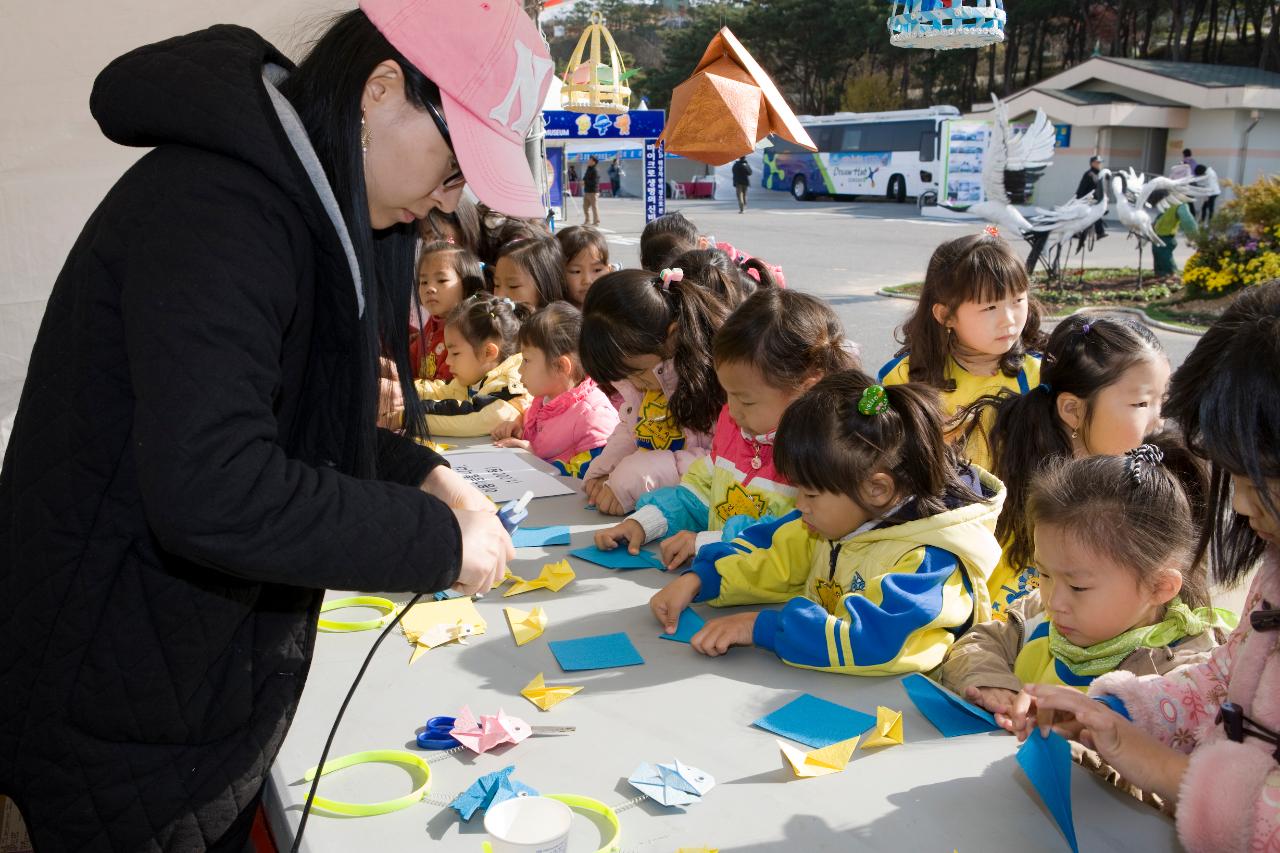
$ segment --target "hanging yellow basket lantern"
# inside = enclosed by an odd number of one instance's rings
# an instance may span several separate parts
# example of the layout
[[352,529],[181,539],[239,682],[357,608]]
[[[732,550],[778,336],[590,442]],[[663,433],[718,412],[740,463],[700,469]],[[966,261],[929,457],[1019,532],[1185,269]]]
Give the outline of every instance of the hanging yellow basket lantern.
[[[564,76],[564,86],[562,90],[562,106],[569,111],[593,114],[619,114],[629,111],[630,90],[623,82],[625,69],[621,55],[599,12],[592,12],[589,24],[579,39]],[[602,53],[602,41],[608,51],[607,64]]]

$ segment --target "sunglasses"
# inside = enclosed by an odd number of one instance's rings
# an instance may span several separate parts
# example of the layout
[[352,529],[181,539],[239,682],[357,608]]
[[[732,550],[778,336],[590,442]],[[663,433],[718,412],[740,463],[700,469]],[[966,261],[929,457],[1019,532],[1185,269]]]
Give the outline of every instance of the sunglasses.
[[1250,719],[1239,705],[1231,702],[1226,702],[1221,705],[1215,721],[1223,726],[1227,738],[1235,743],[1243,742],[1245,737],[1254,737],[1275,747],[1273,758],[1280,763],[1280,736]]
[[[446,122],[437,107],[428,99],[424,99],[424,103],[438,130],[452,154],[454,150],[451,135]],[[442,181],[441,185],[445,190],[455,189],[464,185],[466,181],[462,171],[458,167]]]

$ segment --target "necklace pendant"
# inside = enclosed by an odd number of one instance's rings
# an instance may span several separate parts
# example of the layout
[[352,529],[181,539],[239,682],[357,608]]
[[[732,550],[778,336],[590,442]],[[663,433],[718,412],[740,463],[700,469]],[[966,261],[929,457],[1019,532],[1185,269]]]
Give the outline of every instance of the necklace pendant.
[[755,470],[759,470],[762,466],[762,461],[759,455],[757,455],[752,458],[751,463],[751,467]]

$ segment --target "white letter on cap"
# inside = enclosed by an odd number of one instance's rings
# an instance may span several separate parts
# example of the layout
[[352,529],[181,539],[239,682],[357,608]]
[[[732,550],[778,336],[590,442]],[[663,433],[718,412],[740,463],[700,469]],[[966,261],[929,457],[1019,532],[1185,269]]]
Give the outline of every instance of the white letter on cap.
[[[546,77],[553,69],[553,62],[548,58],[535,56],[530,48],[522,42],[515,41],[517,58],[512,80],[504,100],[490,112],[489,117],[512,129],[522,133],[526,131],[536,112],[542,106],[538,101]],[[513,122],[510,117],[510,113],[518,94],[521,106],[520,113]]]

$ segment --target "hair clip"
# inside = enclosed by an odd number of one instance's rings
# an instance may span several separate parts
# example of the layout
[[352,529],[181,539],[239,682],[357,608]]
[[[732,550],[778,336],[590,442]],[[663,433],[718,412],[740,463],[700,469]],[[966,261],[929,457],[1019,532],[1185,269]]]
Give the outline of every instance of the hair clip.
[[684,273],[681,268],[664,268],[659,274],[660,284],[660,288],[664,293],[669,292],[671,282],[678,282],[683,281]]
[[989,224],[982,228],[985,234],[991,237],[1000,237],[999,229],[995,225]]
[[456,245],[456,240],[451,236],[447,236],[444,238],[444,242]]
[[1126,460],[1126,470],[1136,487],[1141,484],[1142,467],[1144,463],[1152,466],[1160,464],[1163,460],[1164,454],[1160,448],[1151,444],[1143,444],[1124,453]]
[[1087,322],[1082,325],[1081,329],[1081,333],[1085,335],[1089,334],[1092,328],[1092,323]]
[[886,390],[882,385],[871,385],[864,390],[857,405],[858,412],[865,416],[872,416],[882,414],[890,408]]
[[1042,382],[1038,387],[1044,391],[1048,395],[1052,398],[1053,392],[1051,384],[1046,382]]

